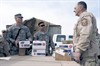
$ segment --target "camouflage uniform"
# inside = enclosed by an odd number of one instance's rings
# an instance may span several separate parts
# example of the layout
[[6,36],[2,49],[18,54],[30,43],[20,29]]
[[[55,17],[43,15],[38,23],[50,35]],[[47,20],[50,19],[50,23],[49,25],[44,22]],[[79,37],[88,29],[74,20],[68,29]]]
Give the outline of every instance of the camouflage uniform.
[[[34,36],[35,40],[46,41],[46,54],[47,56],[51,55],[53,52],[54,49],[55,51],[55,47],[53,42],[51,36],[46,33],[42,32],[43,31],[39,31],[35,33]],[[51,51],[50,50],[50,46],[52,49],[52,51]],[[50,51],[51,53],[50,55]]]
[[9,52],[10,48],[8,43],[1,35],[0,37],[0,57],[9,56],[10,54]]
[[96,60],[97,62],[96,58],[97,60],[98,48],[99,50],[98,45],[96,42],[96,31],[97,27],[96,24],[96,20],[94,16],[92,16],[94,15],[88,12],[84,12],[82,13],[81,13],[80,17],[74,29],[73,42],[75,47],[75,51],[78,52],[82,53],[81,54],[81,55],[80,59],[81,57],[80,63],[81,61],[81,66],[96,66]]
[[[12,26],[8,28],[8,38],[11,44],[11,46],[9,47],[11,47],[10,51],[12,55],[17,54],[18,54],[18,47],[15,46],[15,41],[17,40],[19,41],[23,41],[28,40],[32,41],[32,36],[28,28],[29,27],[23,26],[25,25],[20,25],[18,26],[15,24],[13,25]],[[19,30],[20,29],[21,29],[17,38],[18,39],[15,40],[17,34]],[[28,53],[28,52],[29,51],[25,52]]]
[[[97,34],[96,37],[97,43],[99,46],[99,54],[97,55],[100,55],[100,34]],[[100,66],[100,59],[98,59],[98,66]]]

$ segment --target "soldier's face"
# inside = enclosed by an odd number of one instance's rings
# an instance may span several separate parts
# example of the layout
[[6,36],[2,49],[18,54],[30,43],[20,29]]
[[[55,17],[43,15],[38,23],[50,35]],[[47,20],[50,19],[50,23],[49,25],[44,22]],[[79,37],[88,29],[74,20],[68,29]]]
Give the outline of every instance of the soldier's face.
[[22,23],[23,19],[24,18],[15,18],[16,22],[18,23]]
[[80,8],[81,10],[80,5],[76,5],[74,8],[75,15],[78,16],[80,15]]
[[40,29],[44,31],[45,29],[45,24],[41,24],[39,25]]

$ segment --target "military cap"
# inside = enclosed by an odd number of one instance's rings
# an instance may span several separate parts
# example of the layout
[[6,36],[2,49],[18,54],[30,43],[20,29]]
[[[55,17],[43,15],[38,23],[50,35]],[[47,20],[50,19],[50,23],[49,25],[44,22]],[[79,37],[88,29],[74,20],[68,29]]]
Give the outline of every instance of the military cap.
[[18,18],[23,18],[23,16],[19,13],[20,14],[16,14],[15,17]]

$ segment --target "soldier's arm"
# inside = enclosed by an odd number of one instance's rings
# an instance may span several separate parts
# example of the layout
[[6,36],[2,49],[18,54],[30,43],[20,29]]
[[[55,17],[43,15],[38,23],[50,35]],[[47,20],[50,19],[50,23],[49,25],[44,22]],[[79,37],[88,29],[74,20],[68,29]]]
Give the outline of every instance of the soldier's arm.
[[90,16],[86,16],[82,18],[80,26],[81,30],[80,28],[80,33],[78,43],[76,47],[75,48],[76,50],[74,51],[79,52],[81,53],[82,51],[86,51],[86,50],[90,45],[90,37],[92,33],[92,20]]
[[99,49],[100,47],[100,33],[99,35]]
[[16,40],[12,38],[12,30],[10,29],[8,29],[7,38],[7,40],[11,42],[12,43],[16,42],[14,41]]
[[37,31],[34,35],[34,40],[38,40],[38,33]]

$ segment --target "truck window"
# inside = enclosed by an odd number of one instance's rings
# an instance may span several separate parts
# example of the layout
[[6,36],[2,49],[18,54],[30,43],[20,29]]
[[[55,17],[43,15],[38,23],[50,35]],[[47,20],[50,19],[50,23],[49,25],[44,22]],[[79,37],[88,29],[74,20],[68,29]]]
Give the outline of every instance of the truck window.
[[62,41],[66,40],[66,36],[64,35],[57,35],[56,43],[57,42],[62,42]]

